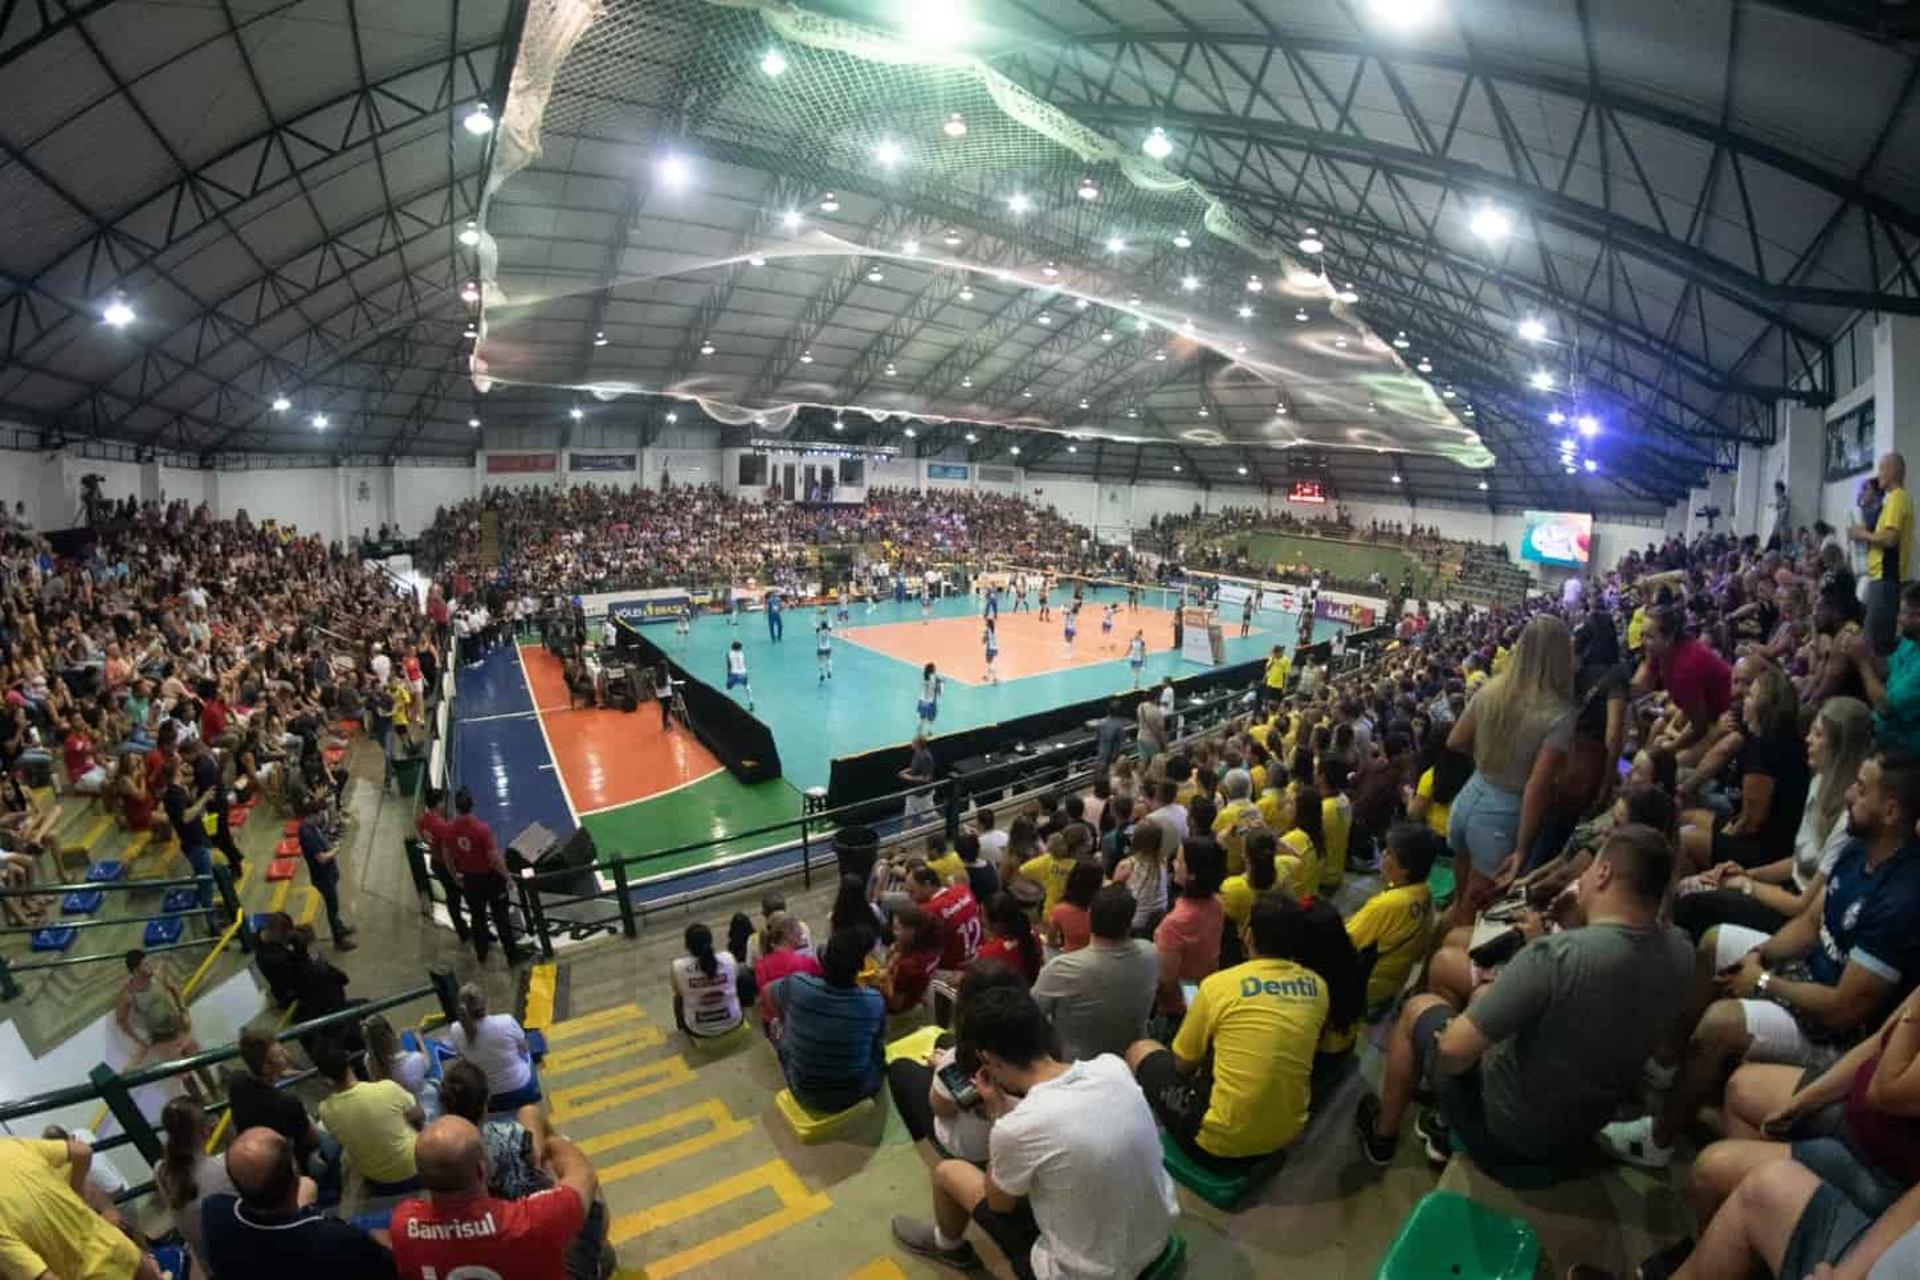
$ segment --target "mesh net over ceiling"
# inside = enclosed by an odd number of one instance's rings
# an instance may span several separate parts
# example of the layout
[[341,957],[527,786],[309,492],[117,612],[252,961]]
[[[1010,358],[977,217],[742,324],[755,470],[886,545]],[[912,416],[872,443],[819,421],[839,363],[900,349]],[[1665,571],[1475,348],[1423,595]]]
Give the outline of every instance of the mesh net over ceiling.
[[[777,180],[784,208],[766,210],[725,255],[687,251],[701,237],[675,234],[675,219],[699,222],[700,178],[678,194],[650,191],[669,179],[657,163],[635,167],[636,208],[606,273],[542,274],[536,264],[505,261],[485,239],[484,323],[473,366],[478,384],[565,387],[609,401],[636,394],[693,399],[718,420],[783,431],[809,406],[891,422],[909,418],[1068,433],[1079,438],[1278,448],[1347,448],[1436,455],[1478,468],[1495,461],[1471,425],[1356,317],[1306,256],[1289,257],[1226,204],[1142,151],[1141,138],[1109,138],[1040,100],[975,55],[915,46],[897,34],[756,0],[666,0],[610,5],[554,0],[531,9],[490,185],[495,206],[566,170],[561,141],[627,144]],[[595,356],[591,378],[543,336],[542,321],[580,314],[582,297],[641,300],[692,281],[730,305],[726,282],[765,264],[807,275],[762,359],[677,362]],[[809,323],[804,302],[885,282],[902,320],[850,306],[825,324],[865,328],[838,345],[853,354],[838,361],[796,358],[791,328]],[[864,222],[830,216],[836,203],[878,211]],[[905,323],[953,307],[942,325]],[[785,66],[773,75],[761,63],[773,49]],[[693,319],[723,329],[718,312]],[[682,346],[709,345],[691,330]]]

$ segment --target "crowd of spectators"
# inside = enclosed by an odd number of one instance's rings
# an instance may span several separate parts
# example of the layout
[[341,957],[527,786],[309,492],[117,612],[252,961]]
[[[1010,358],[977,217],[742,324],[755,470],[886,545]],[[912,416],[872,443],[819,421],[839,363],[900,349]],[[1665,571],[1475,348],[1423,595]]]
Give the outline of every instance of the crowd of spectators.
[[[452,576],[542,595],[678,586],[701,588],[722,584],[792,584],[817,576],[821,546],[859,547],[869,559],[909,574],[944,563],[997,561],[1067,571],[1091,567],[1098,561],[1090,533],[1047,508],[1021,499],[972,490],[930,491],[872,488],[861,502],[830,505],[741,500],[712,485],[663,489],[573,486],[567,488],[491,489],[475,499],[441,511],[423,539],[425,553]],[[497,517],[500,546],[512,550],[504,564],[489,561],[482,549],[483,511]]]

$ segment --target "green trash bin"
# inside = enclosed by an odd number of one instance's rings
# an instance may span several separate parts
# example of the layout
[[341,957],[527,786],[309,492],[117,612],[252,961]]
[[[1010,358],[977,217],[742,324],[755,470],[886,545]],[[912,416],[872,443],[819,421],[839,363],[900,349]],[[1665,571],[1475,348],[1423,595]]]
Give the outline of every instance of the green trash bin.
[[1376,1280],[1532,1280],[1539,1265],[1539,1241],[1528,1223],[1487,1208],[1457,1193],[1436,1190],[1423,1197],[1409,1216],[1376,1272]]
[[426,767],[426,756],[422,754],[396,755],[393,761],[394,780],[400,794],[404,796],[414,796],[419,795]]

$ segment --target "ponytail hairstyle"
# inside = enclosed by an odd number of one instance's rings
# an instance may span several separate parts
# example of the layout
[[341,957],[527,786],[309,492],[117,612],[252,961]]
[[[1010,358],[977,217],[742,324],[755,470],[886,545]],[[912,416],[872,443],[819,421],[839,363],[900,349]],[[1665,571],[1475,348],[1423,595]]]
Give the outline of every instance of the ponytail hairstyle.
[[204,1114],[201,1105],[187,1096],[174,1096],[165,1105],[159,1118],[164,1137],[162,1166],[165,1176],[165,1191],[169,1209],[180,1210],[198,1198],[199,1190],[192,1175],[201,1149]]
[[[735,912],[729,923],[727,948],[739,964],[746,964],[748,956],[748,944],[755,931],[751,917],[742,912]],[[763,939],[762,951],[766,950]]]
[[684,941],[687,951],[695,960],[700,971],[708,977],[714,976],[719,968],[713,948],[712,932],[705,924],[696,922],[687,927],[684,934]]
[[1043,957],[1042,947],[1034,931],[1032,920],[1020,903],[1010,893],[1004,892],[994,895],[989,907],[989,922],[994,932],[1014,943],[1019,951],[1023,968],[1023,981],[1030,983],[1033,975],[1038,973]]
[[465,1035],[470,1054],[476,1045],[479,1022],[487,1015],[487,1005],[485,991],[476,983],[466,983],[460,987],[457,998],[458,1021]]
[[1251,831],[1245,838],[1244,852],[1248,883],[1258,894],[1274,887],[1277,880],[1275,862],[1278,846],[1278,839],[1273,830],[1263,827]]
[[382,1015],[375,1014],[363,1021],[363,1032],[367,1048],[367,1058],[371,1077],[375,1079],[393,1079],[393,1064],[400,1051],[399,1039],[390,1022]]
[[1317,857],[1325,858],[1326,852],[1322,798],[1312,786],[1310,773],[1306,781],[1295,779],[1295,826],[1309,837]]

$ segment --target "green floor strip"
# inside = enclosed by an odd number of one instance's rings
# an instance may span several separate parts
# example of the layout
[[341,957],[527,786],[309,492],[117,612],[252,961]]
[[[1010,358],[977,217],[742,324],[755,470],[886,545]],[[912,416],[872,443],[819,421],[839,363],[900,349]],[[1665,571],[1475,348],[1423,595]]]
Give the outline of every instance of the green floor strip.
[[662,796],[582,818],[603,858],[661,850],[702,840],[723,841],[707,849],[649,862],[630,870],[635,879],[700,865],[719,857],[748,852],[783,840],[779,834],[730,838],[739,833],[800,816],[801,798],[796,789],[784,779],[748,786],[722,772]]

